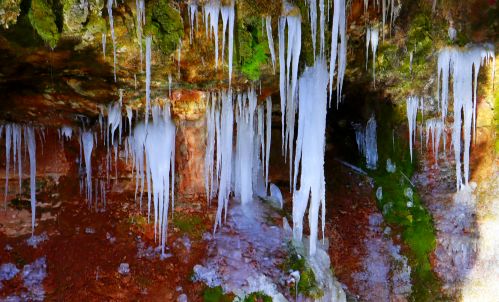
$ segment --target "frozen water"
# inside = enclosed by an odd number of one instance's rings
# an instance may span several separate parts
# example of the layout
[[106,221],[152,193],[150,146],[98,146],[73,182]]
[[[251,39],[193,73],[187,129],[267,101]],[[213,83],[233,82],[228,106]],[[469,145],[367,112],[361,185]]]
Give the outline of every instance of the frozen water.
[[[310,254],[315,254],[318,234],[318,223],[319,211],[321,207],[322,219],[322,230],[324,235],[325,213],[325,190],[324,167],[325,137],[325,129],[327,105],[327,92],[328,76],[326,64],[323,60],[317,60],[314,66],[306,69],[300,79],[299,86],[299,109],[298,132],[296,143],[296,157],[294,163],[295,171],[293,185],[293,238],[301,242],[303,231],[303,217],[310,199],[309,217],[310,235]],[[300,173],[300,189],[297,188],[297,180]]]
[[416,126],[417,125],[416,121],[419,103],[419,98],[414,96],[409,96],[411,97],[408,97],[406,102],[407,114],[409,133],[410,154],[411,160],[412,162],[413,154],[413,143],[415,142]]
[[283,207],[283,203],[284,203],[281,191],[280,190],[275,184],[271,183],[270,186],[271,198],[278,202],[279,203],[281,208]]
[[372,169],[376,169],[377,165],[378,158],[377,147],[377,137],[376,130],[377,126],[375,116],[374,118],[374,114],[368,121],[366,126],[365,135],[365,152],[367,168]]
[[269,48],[271,56],[273,68],[275,72],[276,58],[275,50],[272,32],[272,29],[271,16],[267,16],[266,19],[266,30],[268,41]]

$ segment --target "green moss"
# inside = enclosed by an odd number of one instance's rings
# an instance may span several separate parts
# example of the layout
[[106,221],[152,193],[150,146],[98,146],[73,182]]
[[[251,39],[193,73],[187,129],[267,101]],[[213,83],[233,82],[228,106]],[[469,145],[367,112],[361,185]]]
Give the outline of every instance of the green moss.
[[[314,273],[306,261],[306,259],[299,254],[294,246],[290,242],[288,245],[288,257],[283,264],[283,271],[300,271],[300,280],[298,283],[298,292],[307,297],[316,299],[322,297],[324,293],[318,286],[315,277]],[[294,285],[290,288],[290,292],[294,295],[295,289]]]
[[204,231],[204,227],[202,218],[196,214],[192,214],[176,213],[173,218],[173,223],[174,227],[179,229],[183,233],[188,235],[194,238],[201,238],[202,234]]
[[56,46],[60,36],[56,23],[56,17],[52,9],[50,4],[45,0],[32,0],[30,9],[28,15],[31,24],[38,34],[43,40],[46,43],[52,48]]
[[141,215],[134,215],[130,217],[129,217],[127,222],[130,226],[135,227],[141,231],[143,232],[147,223],[147,221],[145,217]]
[[255,292],[248,295],[244,298],[243,302],[272,302],[272,298],[271,297],[266,295],[262,292]]
[[203,295],[203,301],[206,302],[229,302],[233,300],[231,296],[232,295],[225,295],[221,286],[218,286],[213,288],[208,287],[204,290]]
[[269,58],[269,52],[266,37],[263,36],[261,28],[261,18],[253,16],[244,19],[237,23],[238,28],[237,33],[237,40],[236,44],[240,70],[246,77],[253,81],[260,78],[262,66],[268,62]]
[[153,37],[154,42],[165,55],[171,54],[177,47],[184,34],[182,18],[179,12],[170,5],[170,1],[166,0],[156,0],[147,3],[146,14],[146,25],[144,29],[145,34]]
[[[378,142],[379,168],[369,174],[374,180],[376,187],[382,187],[382,200],[378,200],[378,206],[382,212],[385,220],[397,233],[401,234],[404,242],[409,249],[405,254],[408,256],[411,269],[411,275],[413,286],[412,301],[430,301],[438,295],[439,282],[432,271],[429,258],[436,245],[436,236],[431,215],[423,205],[415,187],[409,181],[414,172],[417,161],[417,153],[413,153],[414,158],[411,163],[408,143],[404,140],[392,140],[394,129],[404,121],[403,106],[394,107],[390,106],[382,106],[377,114],[383,117],[379,122],[377,132]],[[385,166],[388,157],[396,164],[396,172],[390,173],[386,171]],[[413,191],[413,207],[408,207],[409,198],[404,194],[407,187]],[[395,133],[395,137],[400,136]]]

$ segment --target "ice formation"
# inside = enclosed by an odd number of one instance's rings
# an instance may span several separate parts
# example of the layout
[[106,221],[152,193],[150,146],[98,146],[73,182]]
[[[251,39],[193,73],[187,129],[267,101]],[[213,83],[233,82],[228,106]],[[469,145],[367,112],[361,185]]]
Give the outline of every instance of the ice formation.
[[272,32],[271,16],[268,16],[265,18],[266,22],[266,30],[268,41],[269,48],[271,56],[273,68],[275,72],[276,58],[275,50]]
[[113,11],[112,8],[113,4],[113,0],[108,0],[107,3],[107,10],[109,18],[109,20],[111,35],[113,46],[113,56],[114,76],[114,80],[116,83],[116,65],[117,61],[116,54],[116,41],[114,27]]
[[[113,104],[109,104],[108,107],[108,116],[107,135],[111,134],[111,146],[115,145],[114,144],[114,139],[116,130],[119,129],[119,138],[118,143],[121,143],[122,123],[121,106],[118,102]],[[107,143],[109,144],[109,139],[107,139]]]
[[131,137],[132,155],[134,159],[136,170],[136,181],[140,178],[142,190],[144,186],[144,170],[146,171],[148,190],[148,213],[150,216],[151,206],[153,207],[155,238],[159,240],[161,248],[161,255],[165,255],[164,251],[166,239],[166,232],[168,221],[168,213],[171,201],[172,209],[174,202],[174,182],[175,168],[174,164],[175,148],[175,126],[171,119],[169,107],[162,108],[158,106],[153,106],[152,111],[153,121],[147,127],[142,123],[135,126],[133,137]]
[[104,33],[102,33],[102,43],[103,57],[105,61],[106,53],[106,34]]
[[143,70],[143,48],[142,41],[143,27],[145,24],[145,4],[144,0],[136,0],[137,25],[136,26],[137,37],[140,51],[140,70]]
[[376,55],[379,39],[379,29],[375,27],[371,27],[367,32],[369,35],[369,37],[366,37],[366,43],[371,45],[371,50],[373,54],[372,71],[373,80],[374,86],[375,84],[376,79],[375,75]]
[[81,134],[80,143],[82,145],[84,154],[86,174],[86,197],[90,205],[92,202],[92,172],[91,159],[92,153],[94,146],[94,136],[92,132],[86,131]]
[[365,150],[366,162],[367,168],[372,169],[376,169],[377,165],[378,158],[377,147],[377,125],[376,120],[374,114],[368,121],[366,126],[365,135]]
[[145,124],[147,128],[149,118],[150,100],[150,96],[151,74],[151,48],[152,38],[153,37],[150,36],[146,37],[146,99],[145,120]]
[[194,29],[194,25],[195,21],[197,26],[197,18],[198,6],[196,1],[191,1],[188,5],[188,13],[190,29],[190,44],[192,44],[194,33],[193,35]]
[[27,142],[28,146],[28,150],[30,162],[30,198],[32,211],[31,212],[32,234],[34,231],[36,212],[36,144],[35,129],[32,127],[27,127],[25,130],[26,137],[25,138]]
[[[329,76],[329,105],[331,104],[333,85],[333,79],[336,68],[336,61],[338,61],[336,91],[337,89],[337,107],[341,99],[341,93],[343,82],[343,78],[345,73],[347,61],[346,54],[347,47],[346,32],[346,13],[345,0],[334,0],[334,9],[332,25],[331,50]],[[338,45],[338,40],[340,41]]]
[[[452,142],[454,148],[454,152],[456,165],[456,186],[459,191],[465,185],[468,185],[469,177],[469,157],[472,132],[476,135],[476,118],[477,96],[478,76],[481,65],[490,60],[493,61],[492,65],[495,66],[495,57],[493,45],[486,44],[484,45],[471,45],[463,49],[455,48],[444,48],[439,52],[438,59],[438,73],[439,93],[442,116],[442,120],[445,121],[449,95],[449,82],[452,74],[453,92],[453,111],[454,117],[453,121]],[[461,136],[464,136],[463,149],[461,146],[462,141]],[[461,156],[463,159],[463,168],[461,168]],[[463,171],[464,173],[464,184],[463,183]]]
[[60,130],[60,132],[62,136],[65,140],[71,140],[73,131],[71,127],[67,126],[63,126]]
[[[320,209],[322,216],[322,231],[324,236],[325,218],[325,189],[324,166],[325,138],[325,129],[327,105],[327,94],[328,74],[325,60],[318,60],[313,67],[307,68],[299,80],[298,127],[298,133],[296,143],[296,156],[294,161],[293,194],[293,237],[301,242],[303,233],[303,217],[310,199],[309,217],[310,235],[310,254],[315,254],[318,234],[318,218]],[[298,175],[300,175],[300,189],[297,188]]]
[[409,96],[406,101],[407,114],[408,124],[409,134],[410,154],[411,160],[412,162],[413,154],[413,142],[415,141],[416,129],[416,124],[417,126],[416,120],[418,111],[419,101],[419,97],[413,96]]
[[[298,72],[298,66],[301,49],[301,15],[289,15],[280,17],[278,30],[279,34],[280,87],[282,122],[282,142],[285,156],[289,154],[288,161],[289,159],[290,181],[292,176],[293,145],[294,137],[296,107],[295,103],[296,99]],[[288,29],[287,34],[287,51],[285,50],[286,46],[285,29],[287,24]],[[292,10],[292,5],[286,8]]]
[[426,148],[428,145],[428,143],[431,135],[432,148],[434,156],[436,163],[438,160],[438,154],[440,142],[442,135],[445,135],[444,130],[445,125],[444,124],[441,119],[434,118],[432,119],[428,119],[426,122]]
[[310,29],[311,27],[312,44],[314,57],[316,56],[317,26],[317,0],[308,0],[309,11]]
[[271,139],[272,125],[272,101],[270,95],[266,100],[266,128],[265,157],[265,187],[267,191],[268,185],[269,166],[270,156]]

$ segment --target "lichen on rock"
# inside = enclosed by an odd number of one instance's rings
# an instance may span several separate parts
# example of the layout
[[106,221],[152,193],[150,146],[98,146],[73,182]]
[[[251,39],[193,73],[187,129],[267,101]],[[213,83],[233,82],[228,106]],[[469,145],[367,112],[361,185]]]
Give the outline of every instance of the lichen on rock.
[[159,48],[163,54],[168,55],[172,53],[177,47],[179,42],[184,36],[183,20],[178,10],[174,8],[169,0],[157,0],[147,3],[146,12],[146,24],[144,31],[146,35],[151,35],[155,43]]

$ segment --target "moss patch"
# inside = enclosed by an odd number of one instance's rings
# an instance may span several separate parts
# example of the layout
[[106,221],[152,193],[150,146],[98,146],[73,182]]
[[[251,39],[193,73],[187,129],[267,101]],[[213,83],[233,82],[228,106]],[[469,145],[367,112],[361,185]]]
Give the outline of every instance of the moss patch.
[[187,235],[192,238],[197,239],[201,238],[204,231],[204,227],[202,217],[195,214],[175,213],[173,219],[173,226],[179,229],[182,233]]
[[150,35],[163,54],[168,55],[172,53],[178,47],[179,41],[183,38],[184,32],[182,20],[180,13],[170,5],[169,0],[157,0],[148,2],[146,10],[146,25],[144,29],[145,35]]
[[43,41],[48,44],[51,48],[55,48],[60,37],[60,35],[56,23],[56,17],[52,9],[50,4],[45,0],[32,0],[30,9],[28,15],[31,24]]
[[[403,241],[409,249],[405,253],[408,257],[412,271],[411,276],[413,286],[412,301],[433,301],[438,296],[439,282],[432,270],[429,257],[436,245],[436,236],[431,215],[423,205],[415,187],[409,181],[414,172],[417,160],[417,152],[413,152],[414,157],[412,163],[410,158],[408,142],[400,139],[392,140],[393,135],[400,137],[402,133],[397,133],[397,125],[403,124],[403,106],[394,107],[390,106],[381,106],[378,115],[384,119],[378,119],[379,123],[377,129],[379,162],[378,169],[369,173],[374,180],[376,187],[382,187],[382,200],[377,200],[378,206],[382,212],[385,220],[396,232],[402,235]],[[386,171],[385,167],[388,157],[396,166],[396,170],[393,174]],[[407,189],[412,189],[413,195],[412,200],[404,194]],[[405,127],[399,131],[406,131]],[[407,204],[412,201],[412,205]]]
[[262,292],[255,292],[248,295],[244,298],[243,302],[272,302],[272,298],[271,297],[266,295]]
[[204,290],[203,295],[203,301],[206,302],[229,302],[233,300],[233,296],[231,295],[224,294],[223,290],[221,286],[219,286],[212,288],[208,287]]
[[[291,242],[288,245],[288,257],[284,263],[282,268],[284,272],[293,271],[300,271],[300,280],[298,283],[298,293],[308,297],[317,299],[323,296],[323,291],[319,288],[315,278],[315,274],[314,273],[306,261],[306,259],[299,254],[296,249]],[[295,291],[295,286],[290,287],[290,292],[294,297]]]
[[254,81],[260,78],[262,66],[268,62],[269,56],[268,43],[267,45],[266,35],[264,38],[261,28],[261,18],[253,16],[243,19],[238,22],[236,49],[240,70],[245,76]]

